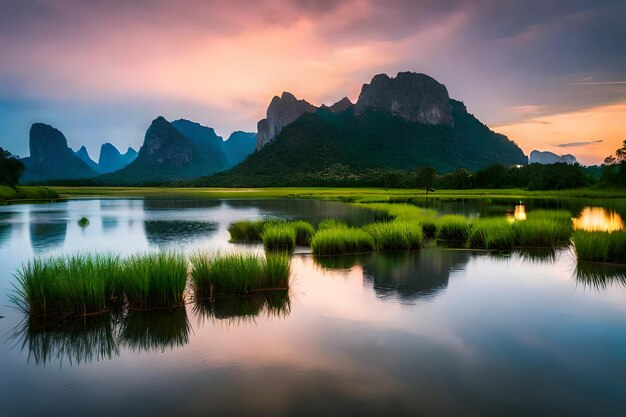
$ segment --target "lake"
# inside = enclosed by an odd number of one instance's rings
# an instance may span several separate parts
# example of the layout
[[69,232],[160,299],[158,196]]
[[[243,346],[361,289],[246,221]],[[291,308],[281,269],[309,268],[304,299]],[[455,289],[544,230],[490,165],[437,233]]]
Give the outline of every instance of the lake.
[[[307,248],[297,248],[293,256],[290,292],[225,299],[208,306],[193,305],[173,312],[130,313],[121,316],[93,318],[43,328],[30,326],[21,312],[12,309],[8,298],[16,268],[33,257],[84,252],[114,252],[123,256],[157,250],[262,252],[262,246],[229,244],[228,225],[234,221],[267,217],[302,218],[314,223],[333,217],[357,226],[376,220],[375,212],[341,203],[307,200],[221,200],[81,199],[53,203],[0,206],[0,317],[0,416],[198,416],[202,415],[313,416],[379,415],[480,416],[623,416],[626,409],[626,275],[621,267],[578,268],[571,249],[504,253],[428,248],[413,252],[377,253],[348,257],[315,259]],[[471,201],[432,202],[444,213],[521,216],[520,201]],[[523,202],[524,210],[568,207],[582,224],[619,223],[616,217],[586,208],[589,201],[551,202]],[[90,220],[86,228],[78,225],[82,216]]]

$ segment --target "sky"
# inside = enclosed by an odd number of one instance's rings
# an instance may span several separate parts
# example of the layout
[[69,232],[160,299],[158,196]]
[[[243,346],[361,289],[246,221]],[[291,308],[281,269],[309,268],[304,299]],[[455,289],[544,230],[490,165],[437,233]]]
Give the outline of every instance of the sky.
[[527,154],[534,149],[573,154],[584,164],[599,163],[626,139],[626,3],[622,0],[278,0],[267,1],[237,0],[0,0],[0,146],[20,156],[28,156],[28,129],[33,122],[45,122],[62,130],[74,150],[85,144],[92,158],[97,160],[101,143],[109,142],[123,150],[130,146],[139,149],[149,123],[160,114],[168,119],[187,118],[212,127],[225,138],[234,130],[254,131],[272,97],[286,90],[317,105],[331,104],[347,95],[354,103],[363,85],[376,74],[409,71],[426,73],[446,85],[451,97],[465,102],[469,111],[490,127],[514,140]]

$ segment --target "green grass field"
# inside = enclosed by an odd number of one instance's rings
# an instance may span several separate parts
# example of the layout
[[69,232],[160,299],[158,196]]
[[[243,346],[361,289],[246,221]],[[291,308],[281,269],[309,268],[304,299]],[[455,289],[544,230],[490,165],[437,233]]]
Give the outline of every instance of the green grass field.
[[25,187],[21,186],[14,188],[0,184],[0,201],[23,200],[30,200],[45,199],[58,198],[59,196],[57,192],[48,187],[32,186]]
[[[347,188],[295,187],[261,188],[184,188],[162,187],[49,187],[63,197],[149,197],[154,196],[172,198],[219,198],[232,199],[239,198],[252,199],[279,198],[306,198],[326,200],[335,200],[351,202],[397,202],[412,199],[427,198],[425,191],[420,189]],[[595,189],[586,188],[573,190],[553,191],[528,191],[521,189],[483,189],[461,190],[439,190],[428,194],[428,198],[440,199],[465,198],[620,198],[626,197],[626,191],[622,189]]]

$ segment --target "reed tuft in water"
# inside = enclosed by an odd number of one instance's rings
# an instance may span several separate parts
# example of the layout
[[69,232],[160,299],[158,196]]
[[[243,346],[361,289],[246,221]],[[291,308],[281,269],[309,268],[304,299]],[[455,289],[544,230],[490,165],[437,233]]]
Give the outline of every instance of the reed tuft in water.
[[176,307],[184,304],[184,294],[187,278],[187,263],[183,255],[176,253],[157,253],[159,254],[138,255],[128,258],[123,262],[120,285],[123,290],[130,309],[144,310]]
[[261,242],[261,237],[264,228],[268,220],[256,220],[254,221],[248,220],[235,222],[230,225],[228,229],[231,237],[231,242],[248,243],[252,243]]
[[373,223],[363,229],[372,236],[377,250],[404,250],[417,249],[421,247],[423,239],[423,234],[421,226],[417,221],[401,221],[395,220],[390,222]]
[[296,234],[296,244],[300,246],[309,246],[311,240],[315,233],[315,228],[309,223],[305,221],[301,220],[289,222],[289,225],[295,230]]
[[295,246],[297,234],[296,231],[292,225],[287,223],[282,223],[280,224],[270,225],[266,226],[262,234],[262,239],[264,247],[266,251],[292,251]]
[[574,246],[578,261],[593,262],[622,263],[626,263],[626,232],[622,231],[618,232],[588,231],[577,230],[573,234],[573,238]]
[[118,258],[110,255],[76,255],[68,257],[59,257],[44,259],[37,258],[21,267],[15,274],[16,282],[13,292],[10,296],[11,301],[19,308],[33,316],[50,317],[86,316],[106,312],[111,306],[117,293],[117,284],[121,271],[121,265]]
[[212,258],[199,254],[192,256],[191,283],[197,299],[208,298],[215,294],[246,294],[252,291],[286,288],[289,286],[290,258],[288,254],[281,253],[267,254],[265,258],[254,254],[237,254],[219,255]]
[[469,221],[466,217],[459,215],[446,215],[437,219],[437,232],[436,236],[438,240],[445,241],[449,243],[453,243],[463,246],[468,238],[470,231],[470,225]]
[[338,255],[369,252],[375,249],[375,242],[371,235],[364,230],[355,228],[342,227],[330,228],[319,230],[313,238],[311,242],[311,247],[314,254],[319,256],[330,255]]
[[515,245],[519,247],[533,248],[546,247],[556,247],[568,245],[572,234],[572,228],[571,221],[567,222],[562,219],[558,219],[547,217],[544,218],[538,217],[536,218],[530,218],[524,221],[518,221],[513,224],[513,228],[515,235]]
[[470,248],[481,249],[500,249],[504,250],[513,248],[515,241],[515,236],[512,225],[506,219],[500,218],[485,218],[473,221],[468,240]]

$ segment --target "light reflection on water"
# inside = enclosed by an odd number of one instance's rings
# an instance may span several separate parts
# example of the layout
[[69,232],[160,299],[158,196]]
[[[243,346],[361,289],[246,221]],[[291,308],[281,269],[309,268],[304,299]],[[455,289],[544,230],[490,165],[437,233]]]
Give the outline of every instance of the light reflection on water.
[[624,229],[624,222],[619,214],[614,210],[607,209],[602,207],[585,207],[577,218],[572,218],[574,228],[578,230],[593,231],[602,231],[607,232],[620,231]]
[[[27,322],[9,339],[22,316],[4,308],[7,298],[0,298],[0,322],[0,370],[11,378],[0,378],[0,416],[206,415],[209,409],[215,415],[445,415],[484,416],[620,415],[626,405],[623,390],[626,371],[626,281],[620,269],[577,268],[569,250],[521,252],[493,256],[488,253],[430,248],[415,252],[377,253],[352,257],[316,259],[305,253],[292,258],[292,289],[287,293],[225,299],[191,305],[175,311],[144,314],[135,312],[43,328]],[[14,268],[34,254],[113,249],[126,253],[180,245],[185,251],[197,248],[231,248],[226,228],[231,221],[273,215],[319,218],[327,214],[355,218],[365,214],[319,203],[313,209],[284,202],[198,203],[143,202],[139,200],[93,201],[54,206],[17,206],[0,220],[9,228],[0,229],[0,284],[8,290]],[[81,232],[76,220],[85,215],[91,224]],[[46,228],[34,228],[33,224],[46,224]],[[256,244],[246,250],[260,250]]]

